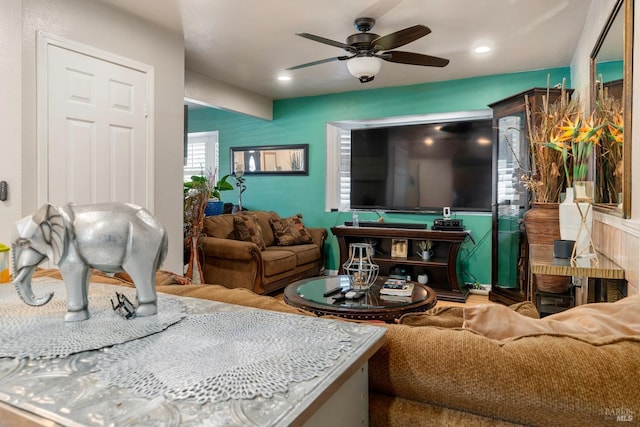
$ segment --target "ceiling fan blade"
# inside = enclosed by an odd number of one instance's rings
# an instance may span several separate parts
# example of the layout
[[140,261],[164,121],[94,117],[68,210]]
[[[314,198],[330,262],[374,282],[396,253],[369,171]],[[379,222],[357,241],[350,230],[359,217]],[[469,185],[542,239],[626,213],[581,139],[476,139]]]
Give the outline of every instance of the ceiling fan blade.
[[378,38],[371,42],[371,46],[375,46],[377,50],[389,50],[397,48],[416,40],[429,34],[432,31],[427,27],[423,25],[415,25]]
[[353,47],[347,44],[329,39],[319,36],[307,33],[296,33],[296,35],[310,40],[337,47],[341,48],[353,53],[356,53],[356,49]]
[[378,56],[386,61],[391,62],[414,65],[438,67],[443,67],[450,63],[448,59],[433,56],[401,51],[392,51],[386,52]]
[[377,1],[355,16],[369,17],[377,20],[384,15],[404,1],[405,0],[377,0]]
[[321,64],[329,62],[346,60],[347,59],[351,58],[353,56],[338,56],[340,57],[335,57],[323,59],[291,67],[290,67],[285,70],[294,70],[307,67]]

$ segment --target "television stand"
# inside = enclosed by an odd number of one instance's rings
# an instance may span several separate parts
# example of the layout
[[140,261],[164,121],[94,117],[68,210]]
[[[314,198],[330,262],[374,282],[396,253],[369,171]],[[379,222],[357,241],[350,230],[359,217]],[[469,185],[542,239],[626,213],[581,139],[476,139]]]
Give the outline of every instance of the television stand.
[[[468,231],[446,231],[410,228],[401,228],[373,227],[360,223],[361,227],[345,226],[337,226],[330,229],[337,238],[340,250],[339,274],[344,274],[343,264],[347,261],[349,253],[349,244],[354,243],[371,243],[375,252],[371,259],[380,266],[380,276],[388,276],[390,268],[401,267],[415,280],[419,274],[427,274],[428,278],[427,285],[435,291],[438,299],[445,301],[465,302],[469,291],[461,278],[461,273],[458,263],[458,258],[460,246],[470,235]],[[402,258],[390,256],[393,240],[405,240],[407,244],[407,256]],[[433,242],[433,256],[427,260],[423,260],[418,254],[419,249],[418,242],[428,240]],[[398,227],[399,224],[388,223]]]

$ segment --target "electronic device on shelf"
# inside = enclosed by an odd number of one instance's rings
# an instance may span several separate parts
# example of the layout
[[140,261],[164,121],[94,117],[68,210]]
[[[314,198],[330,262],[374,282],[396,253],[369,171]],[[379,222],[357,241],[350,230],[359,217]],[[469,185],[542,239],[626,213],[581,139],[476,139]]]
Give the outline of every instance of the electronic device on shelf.
[[[422,229],[426,229],[428,224],[412,223],[394,223],[388,222],[366,221],[359,221],[359,227],[364,227],[387,228]],[[353,226],[353,221],[345,221],[344,224],[346,226]]]
[[454,219],[450,218],[446,219],[442,218],[440,219],[435,219],[432,226],[432,230],[446,231],[464,231],[463,220],[461,219]]

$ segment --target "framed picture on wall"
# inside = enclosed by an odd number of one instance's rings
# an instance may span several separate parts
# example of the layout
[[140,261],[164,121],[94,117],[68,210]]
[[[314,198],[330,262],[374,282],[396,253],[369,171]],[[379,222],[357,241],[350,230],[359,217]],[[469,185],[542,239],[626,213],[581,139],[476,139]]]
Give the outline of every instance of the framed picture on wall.
[[408,240],[404,239],[392,239],[391,252],[391,258],[407,258],[408,248]]

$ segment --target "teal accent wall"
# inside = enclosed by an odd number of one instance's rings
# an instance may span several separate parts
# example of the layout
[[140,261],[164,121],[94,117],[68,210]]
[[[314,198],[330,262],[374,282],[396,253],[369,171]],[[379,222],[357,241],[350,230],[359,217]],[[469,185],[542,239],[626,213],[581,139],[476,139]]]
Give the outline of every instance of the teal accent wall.
[[607,82],[622,79],[624,71],[623,67],[624,63],[622,60],[615,60],[617,61],[598,62],[596,69],[596,78],[599,79],[602,75],[602,81]]
[[[429,83],[400,87],[376,89],[279,100],[274,101],[274,119],[269,121],[232,112],[214,109],[199,109],[189,113],[188,132],[219,130],[221,174],[230,173],[230,147],[260,145],[309,144],[309,176],[246,176],[246,190],[243,194],[243,205],[249,209],[274,210],[284,217],[301,212],[306,226],[330,228],[352,218],[349,212],[325,212],[326,126],[329,122],[487,109],[487,105],[533,87],[546,87],[548,75],[551,87],[566,79],[566,87],[570,87],[570,67],[558,68]],[[462,248],[460,259],[464,281],[491,284],[491,213],[457,215],[472,232],[477,244],[466,242]],[[388,221],[426,223],[430,225],[440,215],[384,214]],[[336,239],[330,233],[326,249],[326,268],[338,270],[339,254]],[[237,192],[222,192],[223,201],[237,203]],[[360,220],[377,220],[376,213],[360,213]]]

